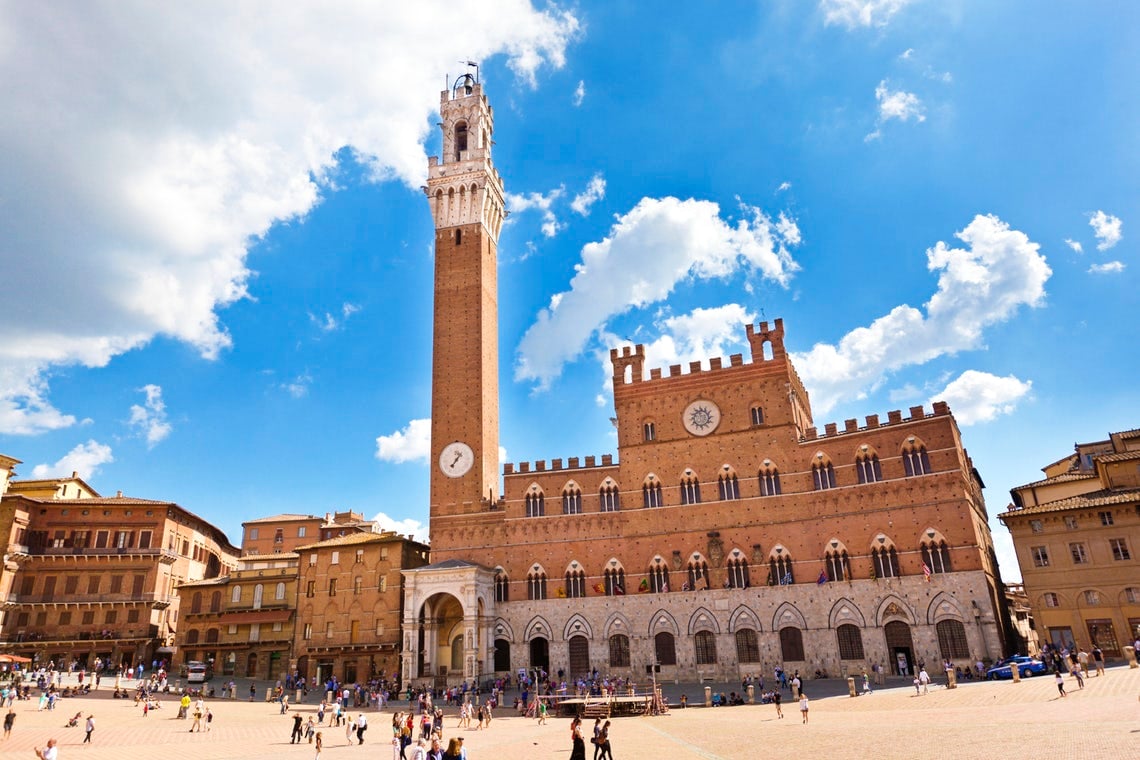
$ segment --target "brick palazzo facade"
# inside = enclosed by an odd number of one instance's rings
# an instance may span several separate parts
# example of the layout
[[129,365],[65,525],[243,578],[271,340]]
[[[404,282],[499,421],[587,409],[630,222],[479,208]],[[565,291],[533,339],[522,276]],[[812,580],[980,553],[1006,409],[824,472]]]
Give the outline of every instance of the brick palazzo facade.
[[537,667],[575,677],[592,671],[643,678],[648,665],[659,664],[663,678],[734,678],[779,666],[806,671],[852,672],[879,662],[894,671],[947,658],[961,664],[1000,657],[1013,641],[982,495],[983,483],[963,445],[958,427],[946,403],[815,427],[809,398],[787,354],[783,322],[745,326],[751,353],[645,372],[643,345],[612,351],[618,454],[505,465],[500,496],[497,462],[499,440],[496,247],[502,214],[502,182],[490,159],[493,113],[479,84],[466,76],[441,95],[443,159],[430,158],[427,192],[436,228],[430,529],[433,564],[406,573],[402,675],[409,680],[451,682]]

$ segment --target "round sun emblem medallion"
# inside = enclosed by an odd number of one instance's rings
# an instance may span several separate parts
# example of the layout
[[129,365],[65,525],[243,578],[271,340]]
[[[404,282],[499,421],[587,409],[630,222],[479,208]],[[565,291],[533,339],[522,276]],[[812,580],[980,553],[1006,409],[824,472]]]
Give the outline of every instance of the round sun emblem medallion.
[[693,435],[702,436],[707,435],[714,431],[718,425],[720,420],[719,408],[713,402],[706,400],[698,400],[689,404],[685,409],[682,416],[682,421],[685,429]]

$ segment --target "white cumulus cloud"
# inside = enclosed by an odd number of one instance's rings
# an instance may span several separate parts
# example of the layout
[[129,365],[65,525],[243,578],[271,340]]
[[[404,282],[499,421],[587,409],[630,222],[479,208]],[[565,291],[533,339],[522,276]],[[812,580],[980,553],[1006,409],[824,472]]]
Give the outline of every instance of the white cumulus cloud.
[[545,237],[552,238],[565,226],[558,221],[553,209],[555,202],[559,200],[565,192],[565,188],[561,186],[545,194],[537,192],[518,194],[509,192],[505,193],[506,206],[509,212],[513,215],[530,210],[538,210],[542,216],[541,230]]
[[1106,214],[1102,209],[1091,214],[1089,223],[1093,230],[1095,236],[1099,241],[1097,246],[1098,250],[1106,250],[1116,245],[1122,238],[1122,220],[1114,215]]
[[375,456],[378,460],[399,463],[414,461],[428,462],[430,451],[431,418],[412,419],[405,428],[389,435],[383,435],[376,438],[377,447]]
[[947,402],[960,425],[967,426],[992,420],[1001,415],[1012,413],[1020,400],[1030,392],[1033,384],[1029,381],[1023,381],[1012,375],[1003,377],[975,370],[967,370],[947,385],[942,391],[931,398],[930,402],[941,400]]
[[892,16],[907,5],[911,0],[821,0],[819,7],[823,13],[826,25],[841,24],[849,29],[886,26]]
[[576,17],[550,4],[537,9],[527,0],[504,0],[492,7],[474,0],[421,4],[331,2],[315,4],[201,2],[173,5],[128,0],[115,3],[7,3],[0,19],[0,100],[5,104],[0,126],[0,199],[0,259],[5,262],[4,284],[10,292],[34,292],[45,282],[78,282],[62,309],[59,299],[26,299],[21,309],[7,312],[0,361],[0,383],[0,433],[34,433],[74,424],[74,417],[54,410],[45,384],[52,366],[98,366],[161,335],[188,343],[209,359],[231,344],[219,311],[248,294],[247,249],[277,223],[301,218],[319,202],[344,147],[369,168],[372,179],[394,178],[418,188],[426,172],[425,146],[438,104],[439,76],[462,58],[481,60],[504,54],[517,77],[532,85],[541,66],[563,66],[566,47],[580,32]]
[[586,89],[584,84],[584,80],[580,80],[577,85],[573,94],[573,104],[576,108],[581,105],[586,94]]
[[1088,269],[1088,273],[1095,274],[1111,274],[1123,272],[1125,268],[1125,264],[1120,261],[1113,261],[1100,264],[1094,264]]
[[1082,244],[1078,241],[1066,238],[1064,242],[1069,247],[1075,252],[1079,254],[1083,252],[1083,248]]
[[90,439],[87,443],[79,444],[54,464],[37,464],[32,471],[32,478],[37,479],[45,479],[57,477],[70,477],[73,472],[77,473],[79,477],[85,480],[89,480],[99,472],[100,466],[114,462],[114,458],[110,447]]
[[172,432],[172,426],[168,421],[165,404],[162,397],[162,387],[157,385],[149,384],[139,389],[146,397],[143,405],[131,405],[129,423],[147,442],[148,448],[152,448],[167,437]]
[[395,532],[400,535],[407,536],[412,536],[414,540],[427,544],[429,537],[428,525],[414,518],[395,519],[383,512],[379,512],[371,519],[378,523],[382,530]]
[[605,194],[606,184],[604,177],[599,173],[592,176],[583,192],[576,195],[571,203],[571,209],[577,213],[584,216],[589,214],[591,207],[598,201],[604,198]]
[[589,340],[612,316],[665,299],[678,283],[686,280],[724,278],[744,269],[758,271],[766,278],[785,286],[798,268],[788,249],[799,236],[799,230],[788,216],[777,223],[757,208],[742,205],[743,218],[730,223],[721,217],[719,205],[710,201],[669,198],[643,198],[629,213],[618,217],[607,238],[584,246],[569,290],[555,295],[548,307],[540,312],[519,343],[515,379],[534,381],[542,389],[560,374],[562,366],[582,354]]
[[916,94],[900,90],[890,90],[887,80],[882,80],[875,90],[875,97],[879,104],[879,111],[876,123],[876,129],[865,137],[866,141],[878,139],[882,136],[882,128],[888,121],[895,120],[907,122],[913,119],[917,122],[925,121],[924,106]]
[[922,364],[937,357],[982,346],[984,328],[1008,320],[1020,306],[1038,306],[1045,297],[1045,284],[1052,272],[1035,242],[992,215],[979,215],[955,235],[966,247],[954,249],[942,241],[926,251],[928,270],[938,273],[938,288],[922,310],[903,303],[867,326],[856,328],[841,338],[837,344],[816,344],[810,351],[793,355],[800,375],[811,394],[813,407],[818,414],[825,414],[842,401],[853,399],[879,386],[892,372],[905,366]]

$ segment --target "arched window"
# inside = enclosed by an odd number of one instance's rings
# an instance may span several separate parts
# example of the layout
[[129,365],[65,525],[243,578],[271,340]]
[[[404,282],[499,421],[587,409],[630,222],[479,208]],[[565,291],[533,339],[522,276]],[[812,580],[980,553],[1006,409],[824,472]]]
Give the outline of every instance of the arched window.
[[264,589],[262,584],[256,584],[254,589],[253,602],[253,608],[258,609],[262,606],[263,594]]
[[603,485],[599,492],[601,508],[600,512],[615,512],[620,510],[620,493],[617,485],[608,479]]
[[654,476],[650,474],[643,485],[643,497],[644,507],[648,508],[659,507],[662,505],[662,488],[659,480]]
[[215,591],[211,594],[210,607],[210,612],[219,612],[221,604],[220,600],[221,598],[221,591]]
[[818,491],[831,489],[836,487],[836,482],[834,470],[832,463],[822,452],[818,452],[812,466],[813,484],[814,490]]
[[758,476],[761,496],[773,496],[782,494],[780,482],[779,471],[769,460],[765,460],[764,465],[759,472]]
[[756,405],[751,407],[750,412],[751,422],[752,426],[761,426],[764,422],[764,416],[763,407]]
[[710,589],[711,583],[707,562],[698,556],[691,560],[688,565],[688,578],[687,582],[688,590],[694,590],[698,588]]
[[859,627],[852,624],[842,624],[837,629],[837,639],[840,660],[864,660],[864,650]]
[[860,452],[856,457],[856,467],[858,483],[862,484],[878,482],[882,480],[881,466],[877,454],[868,445],[863,445]]
[[232,587],[231,598],[231,604],[236,604],[240,603],[241,599],[241,585],[236,585]]
[[509,578],[501,568],[495,573],[494,580],[495,602],[505,602],[509,601]]
[[628,668],[630,665],[630,657],[629,638],[621,634],[615,634],[609,638],[609,663],[610,667]]
[[743,663],[755,663],[760,661],[756,631],[752,629],[742,629],[737,631],[735,635],[737,658],[738,662]]
[[217,643],[219,639],[219,630],[215,628],[210,628],[212,629],[207,630],[205,639],[206,643]]
[[727,577],[726,584],[728,588],[734,588],[741,589],[750,587],[749,570],[747,559],[741,554],[729,558],[726,565]]
[[669,575],[668,566],[660,556],[655,557],[649,568],[647,581],[648,590],[654,593],[665,593],[669,591]]
[[680,485],[682,505],[697,504],[701,502],[699,479],[691,470],[687,470],[681,481]]
[[626,591],[624,570],[621,566],[616,567],[607,567],[603,574],[605,596],[615,596],[624,595]]
[[192,596],[191,600],[190,611],[191,614],[197,614],[201,612],[202,600],[202,596],[200,592],[195,592]]
[[788,627],[780,630],[779,634],[782,659],[786,662],[790,661],[799,662],[805,660],[802,636],[802,630],[792,627]]
[[714,634],[709,631],[698,631],[694,637],[695,660],[697,665],[713,665],[717,663],[716,642]]
[[275,600],[280,601],[285,599],[286,591],[286,584],[283,582],[277,582],[275,589]]
[[971,657],[965,627],[961,621],[950,619],[937,622],[936,628],[942,660],[964,659]]
[[834,582],[852,579],[849,558],[845,546],[835,538],[830,543],[825,555],[825,568],[828,580]]
[[186,643],[190,645],[198,643],[200,634],[198,630],[192,629],[187,632]]
[[355,576],[353,583],[353,595],[360,595],[362,591],[362,576]]
[[926,475],[932,471],[926,447],[912,435],[902,449],[902,456],[906,477]]
[[545,515],[544,494],[540,487],[536,483],[530,487],[525,497],[526,517],[541,517]]
[[768,585],[790,585],[794,584],[793,564],[790,555],[781,547],[776,547],[779,551],[774,550],[769,561],[770,568],[769,573]]
[[562,508],[563,514],[582,514],[582,498],[580,489],[575,484],[571,483],[562,491]]
[[455,157],[456,160],[462,160],[462,153],[468,150],[468,128],[466,122],[461,121],[455,125],[455,148],[456,152]]
[[[902,573],[898,571],[898,554],[893,545],[871,548],[871,560],[874,564],[874,577],[879,578],[898,578]],[[882,539],[880,536],[880,544],[882,544]]]
[[675,641],[673,634],[669,632],[659,632],[654,636],[655,653],[657,664],[665,666],[672,666],[676,665]]
[[723,501],[740,499],[739,485],[736,473],[726,464],[722,469],[722,471],[718,478],[718,484],[719,498]]
[[580,568],[568,570],[565,575],[566,596],[569,598],[584,598],[586,595],[586,579],[584,571]]
[[934,574],[947,573],[952,571],[948,546],[941,537],[936,534],[924,539],[921,545],[922,560],[925,569]]
[[651,421],[647,421],[643,423],[643,440],[646,442],[650,442],[654,441],[656,437],[655,432],[655,423]]
[[536,565],[531,569],[527,579],[528,587],[528,600],[545,600],[547,597],[547,576],[545,571],[540,566]]

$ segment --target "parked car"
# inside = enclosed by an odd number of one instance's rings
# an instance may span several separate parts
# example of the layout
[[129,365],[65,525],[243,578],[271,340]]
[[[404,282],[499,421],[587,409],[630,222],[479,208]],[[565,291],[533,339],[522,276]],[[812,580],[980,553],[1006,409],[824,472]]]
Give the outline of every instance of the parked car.
[[1017,665],[1020,676],[1024,678],[1048,673],[1048,668],[1044,662],[1032,657],[1016,655],[999,661],[987,671],[986,676],[989,680],[1012,679],[1012,666]]

